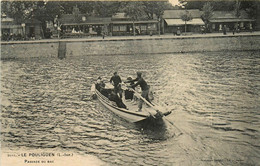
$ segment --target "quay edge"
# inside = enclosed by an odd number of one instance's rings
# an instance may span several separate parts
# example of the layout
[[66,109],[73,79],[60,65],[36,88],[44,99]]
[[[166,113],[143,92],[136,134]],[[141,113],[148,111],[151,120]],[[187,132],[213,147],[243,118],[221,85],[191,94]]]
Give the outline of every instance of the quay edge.
[[175,53],[203,52],[222,51],[259,51],[260,39],[260,32],[253,32],[255,33],[250,33],[231,35],[233,34],[227,35],[216,34],[202,35],[180,36],[165,35],[159,36],[151,36],[108,37],[104,39],[99,38],[61,39],[40,40],[30,41],[21,41],[1,42],[1,59],[25,58],[40,57],[58,57],[59,42],[66,42],[66,57],[77,56],[100,55],[133,55],[152,54]]

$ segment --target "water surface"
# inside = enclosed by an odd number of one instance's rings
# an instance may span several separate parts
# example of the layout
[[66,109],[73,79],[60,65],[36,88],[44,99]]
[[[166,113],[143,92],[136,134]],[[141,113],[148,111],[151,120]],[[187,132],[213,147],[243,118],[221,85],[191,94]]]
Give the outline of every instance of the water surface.
[[[259,114],[260,106],[260,57],[259,52],[220,52],[216,53],[201,53],[154,55],[105,56],[91,56],[71,57],[61,60],[54,58],[42,58],[9,60],[1,61],[1,86],[2,136],[1,140],[3,148],[32,148],[70,150],[76,153],[90,154],[96,156],[109,165],[257,165],[260,161],[260,130]],[[124,79],[130,76],[134,77],[136,71],[142,71],[145,79],[152,86],[157,102],[166,105],[174,110],[163,123],[155,127],[151,124],[131,124],[118,117],[105,108],[96,100],[90,100],[90,87],[97,77],[101,76],[108,81],[114,71],[118,71],[119,75]]]

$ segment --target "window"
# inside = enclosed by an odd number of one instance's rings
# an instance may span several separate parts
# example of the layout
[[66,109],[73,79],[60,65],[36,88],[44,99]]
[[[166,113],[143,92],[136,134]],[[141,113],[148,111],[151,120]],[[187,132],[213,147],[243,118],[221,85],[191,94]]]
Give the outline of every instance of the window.
[[113,26],[113,31],[119,31],[119,26]]
[[212,24],[212,28],[214,31],[216,27],[215,24]]
[[240,28],[243,28],[244,26],[244,22],[241,22],[240,24]]
[[151,23],[147,25],[145,30],[156,30],[157,26],[156,24]]
[[120,31],[126,31],[126,26],[124,25],[122,26],[120,26]]
[[141,28],[141,30],[147,30],[147,26],[146,25],[142,25]]

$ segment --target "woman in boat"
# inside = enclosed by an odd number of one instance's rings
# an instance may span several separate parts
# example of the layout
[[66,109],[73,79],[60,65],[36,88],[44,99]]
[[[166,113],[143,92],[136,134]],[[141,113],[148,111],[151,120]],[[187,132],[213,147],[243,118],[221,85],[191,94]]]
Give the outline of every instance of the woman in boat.
[[[126,82],[126,83],[137,82],[130,87],[134,88],[139,85],[140,85],[142,92],[141,96],[144,98],[149,102],[150,102],[148,95],[149,93],[149,87],[146,81],[143,79],[142,74],[141,72],[137,72],[137,78],[133,80],[127,81]],[[138,111],[140,112],[142,111],[142,107],[143,101],[142,99],[139,100],[138,109],[139,107]]]
[[[133,91],[127,89],[126,91],[125,89],[125,98],[126,100],[129,99],[132,101],[133,101],[134,93]],[[132,77],[128,77],[127,80],[128,81],[132,81]],[[134,85],[134,83],[132,82],[130,82],[130,86]]]
[[96,82],[96,88],[99,92],[102,88],[105,88],[105,84],[100,76],[99,76]]
[[125,105],[120,97],[113,91],[112,90],[110,94],[109,92],[108,98],[109,100],[114,101],[119,108],[123,108],[127,109],[126,105]]
[[107,97],[110,95],[108,94],[112,92],[111,91],[110,89],[106,89],[105,86],[106,86],[105,83],[104,83],[102,78],[100,77],[98,77],[98,79],[96,83],[96,89],[103,95]]

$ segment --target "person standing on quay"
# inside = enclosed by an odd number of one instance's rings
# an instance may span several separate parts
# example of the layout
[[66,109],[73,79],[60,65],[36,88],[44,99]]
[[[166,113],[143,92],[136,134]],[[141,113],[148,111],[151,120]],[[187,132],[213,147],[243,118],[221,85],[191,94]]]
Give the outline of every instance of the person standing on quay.
[[[149,92],[149,87],[146,81],[143,79],[142,74],[141,72],[137,72],[137,78],[133,80],[129,81],[126,81],[126,83],[135,82],[137,82],[130,87],[134,88],[139,85],[140,85],[142,92],[141,96],[147,100],[149,103],[150,101],[148,96]],[[139,110],[138,108],[139,113],[140,112],[142,111],[142,105],[144,101],[141,98],[138,105]]]
[[122,97],[122,93],[121,84],[120,83],[122,82],[120,76],[116,73],[118,72],[114,72],[114,75],[111,77],[110,82],[114,87],[114,91],[117,95],[118,92],[121,99]]

